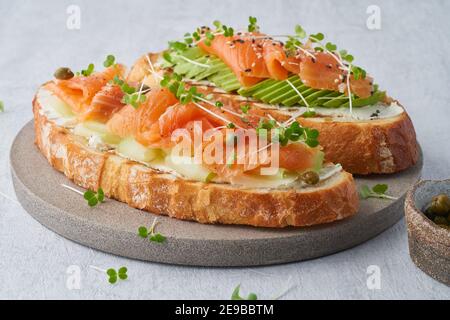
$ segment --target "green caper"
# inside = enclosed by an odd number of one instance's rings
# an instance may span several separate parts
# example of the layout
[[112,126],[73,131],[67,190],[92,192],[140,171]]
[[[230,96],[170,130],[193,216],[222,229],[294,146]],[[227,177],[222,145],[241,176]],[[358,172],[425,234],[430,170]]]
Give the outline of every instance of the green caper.
[[428,219],[432,220],[433,221],[436,215],[432,212],[431,207],[427,207],[429,208],[425,209],[424,213]]
[[306,171],[308,172],[304,172],[301,176],[301,180],[310,185],[314,185],[318,183],[320,179],[318,173],[317,173],[313,171]]
[[430,207],[429,206],[430,211],[436,215],[441,216],[445,216],[449,214],[450,212],[450,201],[449,197],[445,194],[440,194],[432,198],[432,201]]
[[444,217],[440,216],[436,216],[434,219],[434,222],[439,225],[447,225],[448,223],[447,219]]
[[54,77],[59,80],[66,80],[70,79],[74,77],[74,73],[70,70],[70,68],[65,67],[61,67],[56,70],[54,74]]

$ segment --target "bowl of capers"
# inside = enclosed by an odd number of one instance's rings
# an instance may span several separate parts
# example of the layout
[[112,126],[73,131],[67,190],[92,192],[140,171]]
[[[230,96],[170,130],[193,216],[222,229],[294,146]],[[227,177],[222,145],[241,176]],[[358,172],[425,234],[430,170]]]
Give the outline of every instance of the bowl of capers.
[[408,231],[409,252],[414,263],[423,271],[435,279],[450,286],[450,180],[434,181],[427,180],[421,181],[414,185],[412,189],[408,191],[405,203],[405,212]]

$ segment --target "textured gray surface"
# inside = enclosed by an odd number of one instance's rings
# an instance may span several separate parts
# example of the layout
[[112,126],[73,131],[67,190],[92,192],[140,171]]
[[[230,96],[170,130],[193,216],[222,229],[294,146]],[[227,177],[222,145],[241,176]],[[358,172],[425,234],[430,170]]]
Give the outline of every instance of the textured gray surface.
[[[361,203],[359,211],[354,217],[333,223],[307,228],[287,228],[283,229],[257,228],[242,226],[206,225],[193,222],[182,221],[137,210],[117,201],[109,201],[95,208],[88,207],[82,197],[75,192],[61,188],[61,184],[70,184],[66,177],[52,168],[33,144],[34,136],[33,122],[31,120],[18,134],[12,146],[10,158],[13,182],[18,200],[29,213],[46,227],[69,239],[96,249],[126,257],[149,261],[195,266],[260,266],[305,260],[323,256],[353,247],[377,235],[400,220],[403,216],[404,196],[411,185],[419,179],[422,167],[421,160],[413,167],[406,171],[391,175],[383,176],[361,177],[356,180],[358,186],[384,183],[389,185],[390,194],[400,198],[395,201],[381,201],[377,199],[369,199]],[[157,216],[159,222],[157,230],[168,238],[164,244],[156,245],[137,236],[136,232],[139,226],[150,226]],[[36,176],[35,171],[41,174]],[[54,196],[60,193],[61,197]]]
[[[10,175],[8,155],[13,137],[31,117],[31,99],[37,86],[50,78],[56,66],[69,65],[75,69],[83,68],[90,62],[101,63],[106,54],[113,53],[128,65],[145,50],[161,50],[168,40],[178,37],[188,30],[218,18],[230,24],[245,26],[248,14],[259,16],[266,32],[285,33],[298,21],[310,32],[322,31],[331,39],[354,54],[358,63],[366,67],[382,87],[406,106],[414,122],[425,155],[424,178],[438,179],[450,177],[450,150],[447,146],[450,138],[449,121],[450,42],[449,1],[244,1],[136,1],[132,3],[123,1],[0,1],[0,100],[4,100],[6,112],[0,115],[0,192],[9,198],[0,197],[0,298],[228,298],[236,284],[242,283],[243,292],[254,291],[264,298],[270,298],[291,287],[285,298],[376,298],[385,299],[408,298],[450,298],[450,289],[430,278],[415,267],[408,255],[406,229],[403,221],[371,241],[350,250],[320,259],[273,267],[224,269],[179,267],[132,261],[91,250],[66,240],[44,228],[30,217],[16,202]],[[111,287],[103,275],[87,266],[106,268],[128,265],[130,279]],[[81,30],[66,30],[66,9],[69,4],[80,4],[82,16]],[[366,29],[366,7],[371,4],[379,4],[382,19],[381,30]],[[81,267],[81,290],[70,290],[66,288],[67,269],[71,264]],[[381,273],[381,290],[369,290],[366,284],[369,265],[378,265]]]

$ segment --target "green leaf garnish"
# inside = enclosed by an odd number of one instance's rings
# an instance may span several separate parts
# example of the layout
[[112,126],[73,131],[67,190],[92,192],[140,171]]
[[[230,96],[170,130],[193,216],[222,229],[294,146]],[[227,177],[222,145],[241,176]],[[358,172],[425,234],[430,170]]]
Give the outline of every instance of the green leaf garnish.
[[84,199],[88,201],[87,202],[90,207],[94,207],[95,206],[99,203],[104,202],[104,193],[101,187],[97,190],[97,192],[91,191],[93,190],[87,190],[83,195]]
[[223,107],[223,103],[219,101],[216,101],[215,104],[215,106],[219,108]]
[[4,112],[4,105],[3,101],[0,101],[0,112]]
[[156,221],[156,217],[151,227],[148,229],[144,226],[140,226],[138,229],[138,235],[143,238],[148,238],[150,241],[158,243],[163,243],[166,239],[167,238],[160,233],[155,233]]
[[86,69],[81,70],[81,75],[86,76],[90,76],[94,71],[94,64],[90,63],[88,66],[88,68]]
[[385,194],[388,189],[388,185],[386,184],[376,184],[376,185],[372,187],[372,189],[367,186],[368,185],[364,185],[359,189],[360,196],[362,199],[375,198],[387,199],[396,200],[397,198]]
[[114,65],[115,61],[115,59],[114,55],[110,55],[112,54],[108,55],[103,63],[104,67],[107,68],[113,65]]
[[166,239],[166,237],[165,237],[159,233],[155,234],[153,234],[149,239],[149,240],[154,242],[161,243],[165,241]]
[[257,295],[254,293],[250,293],[247,297],[246,299],[240,296],[240,283],[233,291],[232,293],[231,300],[257,300]]
[[244,105],[243,105],[240,107],[241,111],[245,114],[247,114],[250,108],[250,105],[246,104]]
[[322,33],[316,33],[318,34],[313,34],[309,36],[309,39],[313,42],[319,42],[323,40],[324,38],[324,34]]
[[[132,106],[136,109],[144,102],[146,101],[146,97],[145,93],[146,93],[150,90],[149,88],[144,90],[142,85],[139,89],[138,89],[129,85],[128,84],[127,82],[122,79],[120,79],[117,75],[113,78],[112,83],[120,87],[120,88],[124,94],[124,95],[121,101],[122,103],[131,105]],[[140,91],[141,87],[143,89]]]
[[138,235],[143,238],[147,238],[148,236],[148,231],[146,227],[144,226],[142,226],[138,228]]
[[121,267],[117,272],[114,268],[110,268],[107,270],[106,271],[107,277],[108,275],[108,280],[110,284],[114,284],[117,282],[118,278],[122,280],[124,280],[128,278],[127,273],[127,268],[125,267]]
[[327,42],[325,46],[328,51],[332,52],[336,50],[337,48],[337,46],[336,45],[331,43],[332,42]]
[[249,20],[248,31],[251,32],[259,31],[259,28],[257,24],[257,18],[255,17],[249,16]]
[[298,23],[295,27],[295,33],[296,37],[301,38],[299,39],[304,39],[306,37],[306,33],[304,29],[303,29],[300,24],[299,26]]
[[236,128],[235,124],[231,122],[227,124],[227,128],[232,129]]

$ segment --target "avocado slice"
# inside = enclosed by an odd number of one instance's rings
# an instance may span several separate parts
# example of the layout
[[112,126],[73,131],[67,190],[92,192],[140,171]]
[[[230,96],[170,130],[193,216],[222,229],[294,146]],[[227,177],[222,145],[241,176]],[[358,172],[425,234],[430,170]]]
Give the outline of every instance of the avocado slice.
[[[380,101],[384,98],[386,93],[383,91],[377,91],[372,95],[366,98],[361,98],[353,99],[352,102],[352,107],[359,107],[376,104],[376,103]],[[344,103],[339,107],[349,107],[349,103],[348,101]]]
[[[293,91],[294,95],[282,101],[282,104],[286,106],[291,106],[297,103],[300,103],[300,105],[304,105],[303,100],[294,89]],[[304,85],[299,86],[301,87],[297,87],[297,89],[301,94],[304,98],[313,93],[315,89],[313,89]]]
[[337,92],[338,94],[333,97],[333,99],[331,99],[322,104],[323,107],[333,108],[337,108],[339,107],[346,102],[346,97],[348,100],[348,96],[345,94],[344,94]]
[[[286,86],[290,87],[288,83],[285,81],[276,81],[276,82],[266,87],[262,87],[259,89],[253,92],[252,96],[258,99],[260,99],[265,96],[277,91],[277,90],[281,89]],[[288,79],[291,81],[295,81],[293,80],[299,77],[298,76],[294,76]]]
[[[285,85],[281,88],[273,92],[272,92],[261,98],[264,101],[271,104],[276,104],[282,101],[287,93],[294,91],[295,92],[291,86],[291,85],[286,82],[285,81]],[[290,81],[294,86],[300,85],[302,84],[301,80],[297,77],[297,79]]]
[[247,88],[243,87],[242,88],[238,90],[238,94],[245,97],[251,96],[254,92],[261,89],[262,88],[269,86],[279,81],[272,79],[266,79],[252,86]]

